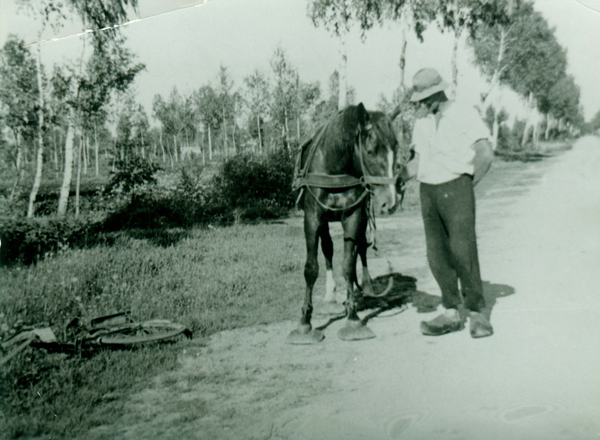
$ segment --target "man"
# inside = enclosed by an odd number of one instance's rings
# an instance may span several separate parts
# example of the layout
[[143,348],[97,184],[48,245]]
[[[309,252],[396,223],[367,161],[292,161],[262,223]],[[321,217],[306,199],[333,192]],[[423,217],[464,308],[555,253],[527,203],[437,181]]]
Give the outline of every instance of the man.
[[[493,335],[492,326],[481,311],[485,304],[479,268],[475,229],[475,201],[473,187],[489,169],[493,158],[493,151],[489,141],[490,133],[474,107],[466,107],[448,100],[444,92],[448,85],[434,69],[422,69],[414,75],[411,101],[420,103],[422,112],[427,115],[415,121],[412,139],[415,155],[401,175],[405,180],[416,176],[420,184],[420,198],[426,237],[427,255],[430,268],[441,290],[444,313],[429,321],[421,321],[421,332],[425,335],[440,335],[464,329],[464,325],[457,308],[462,303],[469,312],[470,332],[473,339]],[[459,279],[462,292],[459,292]]]

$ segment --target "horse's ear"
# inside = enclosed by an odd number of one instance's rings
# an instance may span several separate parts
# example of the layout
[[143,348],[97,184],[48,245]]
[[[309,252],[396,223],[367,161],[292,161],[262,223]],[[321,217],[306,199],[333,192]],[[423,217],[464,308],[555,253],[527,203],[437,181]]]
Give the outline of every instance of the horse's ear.
[[370,119],[368,111],[367,111],[362,102],[360,103],[359,103],[357,107],[358,115],[358,119],[360,126],[370,129]]
[[389,116],[390,120],[393,121],[397,116],[401,114],[402,110],[400,105],[399,105],[397,106],[396,106]]

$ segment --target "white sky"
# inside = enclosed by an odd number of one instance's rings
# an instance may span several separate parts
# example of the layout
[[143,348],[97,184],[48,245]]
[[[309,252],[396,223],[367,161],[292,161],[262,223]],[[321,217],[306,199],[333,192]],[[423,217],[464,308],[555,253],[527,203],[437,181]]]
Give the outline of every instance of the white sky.
[[[151,113],[151,100],[158,93],[166,97],[175,85],[180,92],[187,93],[209,82],[214,83],[220,63],[228,67],[237,88],[243,86],[243,78],[257,68],[270,73],[269,61],[276,46],[281,45],[286,51],[293,66],[298,67],[302,81],[320,81],[322,94],[326,94],[329,77],[338,64],[338,41],[321,28],[315,29],[307,16],[307,0],[213,0],[203,4],[203,0],[140,0],[139,16],[131,15],[133,22],[122,28],[130,48],[147,67],[136,80],[138,99]],[[556,30],[557,40],[568,50],[569,72],[574,75],[581,90],[581,100],[587,121],[600,109],[600,10],[600,0],[536,0],[536,6]],[[369,32],[363,44],[356,30],[348,39],[348,83],[357,90],[357,99],[373,109],[382,92],[389,98],[399,82],[399,28],[393,23]],[[413,74],[422,67],[435,67],[448,81],[450,77],[451,36],[441,35],[433,24],[425,35],[425,44],[419,44],[414,37],[408,45],[406,78],[409,86]],[[77,25],[66,26],[58,35],[46,30],[41,40],[54,39],[41,45],[45,65],[81,56],[81,37],[67,37],[78,32]],[[0,45],[4,44],[8,33],[16,33],[27,42],[37,42],[36,22],[17,10],[16,0],[0,0]],[[482,87],[481,80],[469,61],[468,52],[463,48],[459,53],[459,97],[475,102]],[[518,103],[509,99],[504,102],[512,111],[517,112]]]

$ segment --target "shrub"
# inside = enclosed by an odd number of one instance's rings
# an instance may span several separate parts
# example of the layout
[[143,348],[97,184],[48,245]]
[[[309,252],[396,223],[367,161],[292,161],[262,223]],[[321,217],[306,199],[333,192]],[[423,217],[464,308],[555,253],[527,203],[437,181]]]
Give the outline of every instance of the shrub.
[[43,256],[60,252],[72,246],[81,246],[90,238],[94,236],[99,223],[91,218],[63,218],[44,218],[40,219],[0,219],[0,237],[2,245],[0,249],[0,263],[4,265],[16,263],[30,264],[36,262]]
[[294,196],[291,191],[291,185],[294,168],[292,159],[287,151],[283,149],[265,157],[242,154],[225,161],[213,181],[215,193],[209,203],[209,207],[216,211],[229,214],[234,213],[236,217],[250,219],[279,217],[285,213],[293,206]]

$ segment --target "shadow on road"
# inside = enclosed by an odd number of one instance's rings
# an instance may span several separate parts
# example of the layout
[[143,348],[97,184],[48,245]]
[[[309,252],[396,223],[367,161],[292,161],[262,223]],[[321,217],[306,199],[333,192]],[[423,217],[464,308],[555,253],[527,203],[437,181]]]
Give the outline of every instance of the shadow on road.
[[487,281],[483,281],[483,293],[486,303],[486,305],[482,312],[488,319],[490,319],[493,307],[497,304],[497,299],[512,295],[516,292],[514,288],[508,285],[500,284],[494,284]]
[[[362,318],[363,324],[385,312],[393,311],[397,313],[403,313],[407,308],[408,304],[412,304],[418,313],[428,313],[436,311],[441,302],[441,297],[416,290],[417,279],[410,276],[405,276],[399,273],[392,273],[372,279],[372,284],[375,294],[382,292],[386,289],[392,277],[393,285],[391,289],[385,296],[377,297],[358,297],[357,302],[358,311],[365,311],[369,312]],[[492,310],[496,303],[498,298],[509,296],[515,293],[515,289],[511,286],[500,284],[493,284],[484,280],[483,289],[486,306],[482,311],[486,317],[490,318]],[[323,330],[333,323],[346,317],[345,312],[330,317],[328,322],[317,328]]]

